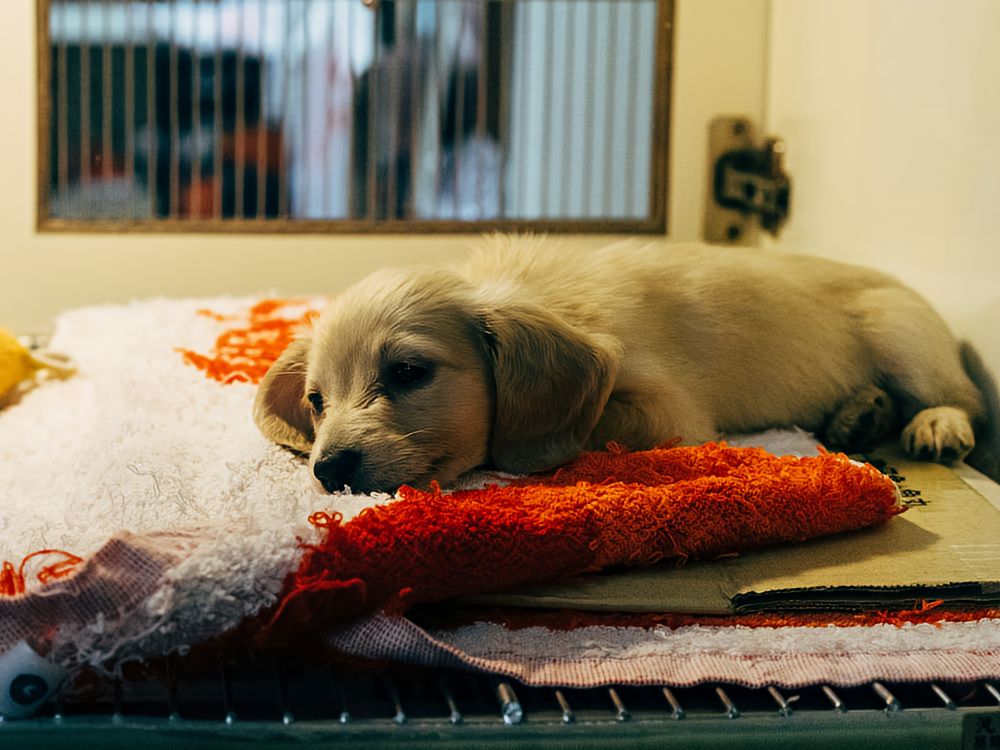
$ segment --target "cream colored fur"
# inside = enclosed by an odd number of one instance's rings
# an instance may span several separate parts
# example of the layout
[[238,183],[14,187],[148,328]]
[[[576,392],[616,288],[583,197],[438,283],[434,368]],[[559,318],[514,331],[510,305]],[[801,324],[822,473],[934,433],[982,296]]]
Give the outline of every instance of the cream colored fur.
[[[329,488],[347,484],[355,491],[392,490],[402,483],[452,482],[464,472],[485,464],[516,473],[547,469],[612,440],[638,450],[675,439],[692,444],[732,433],[795,425],[848,441],[875,393],[902,417],[904,448],[912,454],[940,460],[963,458],[973,447],[973,424],[983,416],[982,396],[963,371],[958,344],[938,315],[917,294],[878,272],[815,258],[751,249],[730,249],[629,240],[590,252],[553,238],[497,235],[485,238],[465,262],[453,267],[380,271],[336,297],[317,322],[271,369],[258,394],[254,415],[263,432],[277,442],[310,454],[310,463]],[[407,374],[426,372],[426,379],[400,386],[391,376],[402,363]],[[349,468],[330,469],[346,452],[353,454]],[[305,396],[322,397],[323,413],[316,414]]]

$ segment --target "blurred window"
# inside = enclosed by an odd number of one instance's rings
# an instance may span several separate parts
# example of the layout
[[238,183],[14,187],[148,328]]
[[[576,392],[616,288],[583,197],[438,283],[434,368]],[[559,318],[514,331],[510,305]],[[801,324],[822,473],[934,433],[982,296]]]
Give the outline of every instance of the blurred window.
[[44,229],[94,229],[299,231],[461,231],[526,228],[554,231],[665,231],[667,100],[672,7],[666,0],[116,0],[41,0],[39,225]]

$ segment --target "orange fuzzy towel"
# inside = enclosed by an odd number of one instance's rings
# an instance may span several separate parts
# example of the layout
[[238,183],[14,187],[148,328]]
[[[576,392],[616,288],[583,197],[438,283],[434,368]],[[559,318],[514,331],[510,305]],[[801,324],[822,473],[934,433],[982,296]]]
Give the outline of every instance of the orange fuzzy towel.
[[797,541],[881,523],[902,511],[894,484],[870,465],[857,465],[838,453],[802,458],[774,456],[763,450],[712,443],[697,447],[678,447],[631,453],[617,451],[590,453],[550,475],[521,480],[512,485],[444,494],[401,487],[402,500],[365,510],[349,522],[319,512],[311,520],[326,530],[325,540],[309,549],[275,619],[280,628],[340,620],[382,608],[399,613],[409,605],[566,577],[611,566],[647,565],[663,559],[713,558],[776,543]]
[[[318,317],[318,312],[312,309],[296,310],[308,304],[306,300],[294,299],[263,299],[250,309],[246,323],[240,322],[222,332],[216,340],[213,354],[207,355],[186,349],[178,349],[185,362],[203,371],[207,377],[222,383],[242,382],[259,383],[273,363],[293,340],[296,330]],[[200,309],[197,314],[221,321],[229,320],[224,316],[207,309]]]

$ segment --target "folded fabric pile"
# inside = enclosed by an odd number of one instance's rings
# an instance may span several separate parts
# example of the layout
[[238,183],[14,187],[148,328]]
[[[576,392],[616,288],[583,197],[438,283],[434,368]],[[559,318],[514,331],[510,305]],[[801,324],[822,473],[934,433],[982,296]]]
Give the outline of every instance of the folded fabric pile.
[[[498,648],[509,672],[530,680],[534,674],[553,678],[552,665],[573,663],[571,636],[550,657],[525,648],[523,664],[497,637],[523,631],[500,624],[480,624],[488,630],[423,630],[401,615],[411,605],[622,566],[648,565],[663,559],[713,558],[775,543],[792,542],[886,521],[900,511],[893,483],[874,470],[835,454],[796,458],[722,444],[631,453],[617,450],[592,454],[549,476],[517,479],[480,475],[454,494],[402,488],[397,496],[328,495],[316,489],[303,459],[267,442],[251,422],[255,383],[319,301],[163,300],[73,311],[61,317],[51,344],[74,358],[79,373],[69,380],[47,383],[0,413],[0,464],[6,469],[0,492],[0,578],[0,656],[26,639],[68,669],[87,664],[113,669],[126,660],[180,652],[238,632],[262,645],[307,632],[353,654],[498,669],[497,650],[475,654],[469,643]],[[640,652],[668,644],[654,627],[623,628]],[[648,659],[641,680],[668,679],[674,666]],[[621,681],[628,674],[595,670],[591,678]],[[263,628],[263,633],[247,633],[247,622]],[[735,649],[730,663],[747,662]]]

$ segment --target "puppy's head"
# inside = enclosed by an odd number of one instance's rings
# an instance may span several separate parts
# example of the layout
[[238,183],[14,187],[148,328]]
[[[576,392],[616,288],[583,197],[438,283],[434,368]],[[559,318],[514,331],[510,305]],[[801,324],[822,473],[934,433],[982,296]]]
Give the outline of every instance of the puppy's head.
[[255,418],[263,433],[276,442],[307,453],[315,478],[330,492],[349,486],[354,492],[393,491],[403,483],[426,487],[433,479],[446,486],[470,469],[488,463],[515,474],[545,469],[575,457],[592,430],[609,396],[620,353],[612,341],[582,334],[540,306],[488,299],[457,276],[444,271],[390,272],[374,274],[333,301],[310,333],[295,341],[269,371],[256,397]]

